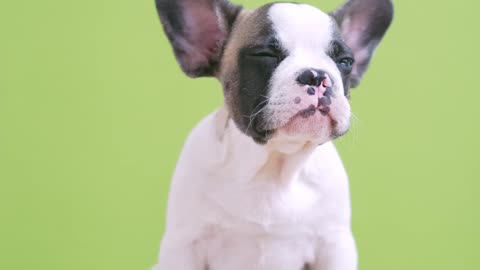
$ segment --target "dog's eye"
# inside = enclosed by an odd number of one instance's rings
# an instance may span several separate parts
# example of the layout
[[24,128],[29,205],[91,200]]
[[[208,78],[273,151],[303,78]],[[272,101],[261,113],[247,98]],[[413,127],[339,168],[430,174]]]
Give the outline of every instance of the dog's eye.
[[272,39],[267,45],[262,45],[255,47],[251,48],[250,55],[256,57],[258,57],[280,58],[280,57],[282,53],[282,49],[279,43],[276,39]]
[[252,56],[259,57],[263,57],[278,58],[278,55],[274,54],[276,53],[265,51],[260,51],[262,52],[257,52],[252,54]]
[[353,66],[354,60],[352,58],[346,57],[347,58],[343,58],[338,61],[337,64],[345,68],[351,68]]
[[344,57],[337,61],[337,64],[343,73],[349,74],[352,70],[354,62],[354,59],[349,57]]

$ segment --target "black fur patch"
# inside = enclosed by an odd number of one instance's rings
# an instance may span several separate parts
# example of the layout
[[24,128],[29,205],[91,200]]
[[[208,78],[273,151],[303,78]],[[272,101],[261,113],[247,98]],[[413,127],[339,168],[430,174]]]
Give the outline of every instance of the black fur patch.
[[238,127],[257,142],[262,144],[267,142],[273,131],[260,128],[267,125],[262,122],[267,121],[262,111],[267,103],[267,99],[270,81],[275,70],[281,62],[286,57],[285,53],[276,39],[271,23],[267,18],[267,14],[271,5],[266,5],[258,10],[260,18],[265,18],[263,21],[258,23],[256,27],[260,28],[260,33],[253,44],[246,44],[239,52],[237,61],[238,63],[238,82],[237,89],[228,89],[228,91],[234,91],[234,98],[233,100],[236,113],[232,116]]

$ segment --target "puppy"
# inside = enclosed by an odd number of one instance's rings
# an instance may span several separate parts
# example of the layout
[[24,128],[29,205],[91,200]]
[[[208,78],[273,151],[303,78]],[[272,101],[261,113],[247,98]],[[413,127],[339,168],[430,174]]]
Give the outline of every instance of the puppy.
[[348,98],[350,89],[358,85],[368,66],[374,51],[390,25],[393,15],[393,7],[390,0],[350,0],[329,15],[310,5],[291,3],[272,3],[253,10],[247,10],[225,0],[156,0],[162,24],[181,68],[190,77],[208,76],[217,78],[222,84],[225,101],[223,106],[200,122],[187,139],[174,175],[169,198],[166,229],[156,270],[357,270],[357,252],[351,230],[351,214],[347,175],[332,141],[347,131],[351,114]]

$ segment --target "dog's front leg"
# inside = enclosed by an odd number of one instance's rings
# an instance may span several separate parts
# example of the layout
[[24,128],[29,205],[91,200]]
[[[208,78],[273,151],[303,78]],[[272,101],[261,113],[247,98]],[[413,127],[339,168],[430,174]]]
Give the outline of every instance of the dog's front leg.
[[186,241],[170,240],[166,238],[162,241],[162,245],[159,258],[159,263],[151,270],[208,270],[208,267],[205,258],[198,248],[194,241]]
[[314,265],[311,270],[356,270],[358,267],[358,258],[355,241],[351,232],[342,232],[341,233],[337,233],[322,238],[322,240],[319,244],[319,252]]

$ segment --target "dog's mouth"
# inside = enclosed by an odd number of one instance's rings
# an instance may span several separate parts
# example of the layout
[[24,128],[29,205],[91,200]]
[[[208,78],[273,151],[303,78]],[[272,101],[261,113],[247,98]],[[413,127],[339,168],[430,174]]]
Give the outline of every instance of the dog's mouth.
[[343,114],[338,111],[339,110],[338,105],[334,106],[331,106],[331,101],[320,98],[317,105],[311,105],[304,109],[299,111],[288,119],[285,124],[278,128],[277,129],[280,133],[300,138],[308,138],[315,141],[320,140],[333,140],[345,134],[348,130],[348,126],[343,119]]
[[313,105],[313,104],[302,110],[301,110],[291,117],[284,126],[289,124],[299,118],[308,119],[314,117],[315,115],[325,117],[329,119],[330,123],[333,128],[337,125],[337,122],[332,115],[331,111],[332,100],[330,96],[326,95],[317,99],[318,101],[317,105]]
[[[335,100],[335,95],[331,94],[331,89],[316,99],[316,104],[311,104],[304,108],[295,112],[294,107],[285,107],[274,112],[266,114],[262,112],[264,108],[257,108],[256,116],[250,124],[249,135],[258,143],[265,144],[280,131],[283,135],[285,130],[291,136],[298,136],[325,137],[336,138],[341,136],[346,132],[342,113],[339,114],[339,103]],[[285,115],[285,112],[291,112],[291,115]]]
[[[320,127],[318,128],[326,129],[330,130],[331,134],[330,137],[335,138],[339,137],[345,132],[337,132],[337,122],[331,115],[329,106],[316,106],[312,105],[307,108],[298,112],[287,120],[284,124],[275,127],[269,128],[264,128],[260,120],[255,120],[250,131],[250,135],[254,140],[256,142],[260,144],[266,144],[279,130],[286,129],[291,129],[292,126],[296,126],[300,124],[306,126],[315,126],[320,125],[320,121],[324,123],[328,122],[327,126]],[[319,119],[323,117],[323,120]]]
[[300,116],[303,118],[309,118],[313,116],[317,113],[319,113],[323,116],[327,116],[334,121],[330,114],[331,110],[330,106],[332,103],[331,98],[327,96],[326,96],[319,98],[316,107],[315,105],[311,105],[307,108],[303,110],[300,111],[296,114],[290,118],[289,123],[294,118]]

